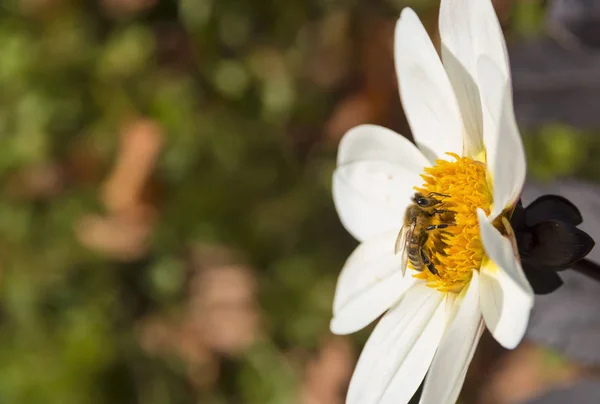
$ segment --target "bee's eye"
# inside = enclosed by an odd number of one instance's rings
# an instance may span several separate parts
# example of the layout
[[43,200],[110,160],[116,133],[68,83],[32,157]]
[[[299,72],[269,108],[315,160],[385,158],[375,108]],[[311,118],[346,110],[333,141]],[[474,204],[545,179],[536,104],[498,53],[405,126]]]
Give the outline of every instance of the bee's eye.
[[427,204],[427,200],[424,198],[418,198],[417,200],[417,204],[420,206],[426,206]]

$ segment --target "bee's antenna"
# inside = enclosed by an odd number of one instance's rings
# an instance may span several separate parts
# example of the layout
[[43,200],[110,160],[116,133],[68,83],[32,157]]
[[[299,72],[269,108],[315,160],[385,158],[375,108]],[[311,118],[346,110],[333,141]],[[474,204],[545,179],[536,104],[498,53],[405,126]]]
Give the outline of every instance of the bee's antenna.
[[433,196],[437,196],[447,198],[451,197],[448,195],[435,192],[430,192],[428,196],[430,197]]

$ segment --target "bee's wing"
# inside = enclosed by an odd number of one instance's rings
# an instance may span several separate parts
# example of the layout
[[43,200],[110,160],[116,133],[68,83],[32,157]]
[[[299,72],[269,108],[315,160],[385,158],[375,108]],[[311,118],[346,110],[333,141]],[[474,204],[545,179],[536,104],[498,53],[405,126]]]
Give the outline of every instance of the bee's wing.
[[401,229],[396,240],[394,254],[401,252],[401,270],[404,276],[408,263],[408,244],[412,236],[414,229],[414,224],[404,224]]

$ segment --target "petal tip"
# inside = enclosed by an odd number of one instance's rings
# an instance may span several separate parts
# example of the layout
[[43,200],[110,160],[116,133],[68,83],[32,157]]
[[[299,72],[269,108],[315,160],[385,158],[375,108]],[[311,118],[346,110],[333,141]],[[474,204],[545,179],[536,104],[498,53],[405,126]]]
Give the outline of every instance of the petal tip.
[[485,212],[482,208],[477,208],[476,212],[477,214],[478,219],[481,225],[482,220],[483,221],[487,221],[488,217]]
[[400,21],[404,18],[411,18],[418,17],[415,11],[410,7],[406,7],[401,10],[400,16],[398,21]]
[[352,333],[356,331],[353,330],[348,330],[348,328],[344,327],[344,323],[340,321],[339,322],[339,317],[334,316],[331,320],[329,326],[330,332],[336,335],[347,335]]

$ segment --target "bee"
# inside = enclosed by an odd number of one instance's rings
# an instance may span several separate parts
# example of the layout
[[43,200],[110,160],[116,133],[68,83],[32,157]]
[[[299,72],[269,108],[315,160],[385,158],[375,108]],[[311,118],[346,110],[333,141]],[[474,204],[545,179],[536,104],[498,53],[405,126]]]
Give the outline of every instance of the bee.
[[395,254],[398,254],[402,249],[402,271],[405,272],[409,261],[416,271],[422,271],[426,268],[434,275],[439,275],[439,273],[429,257],[424,247],[429,237],[429,232],[438,229],[444,229],[455,223],[448,223],[432,224],[432,220],[438,215],[444,214],[451,211],[444,209],[440,209],[442,202],[439,198],[448,198],[448,195],[432,192],[426,196],[418,192],[411,197],[412,204],[407,208],[403,225],[399,233],[395,246]]

